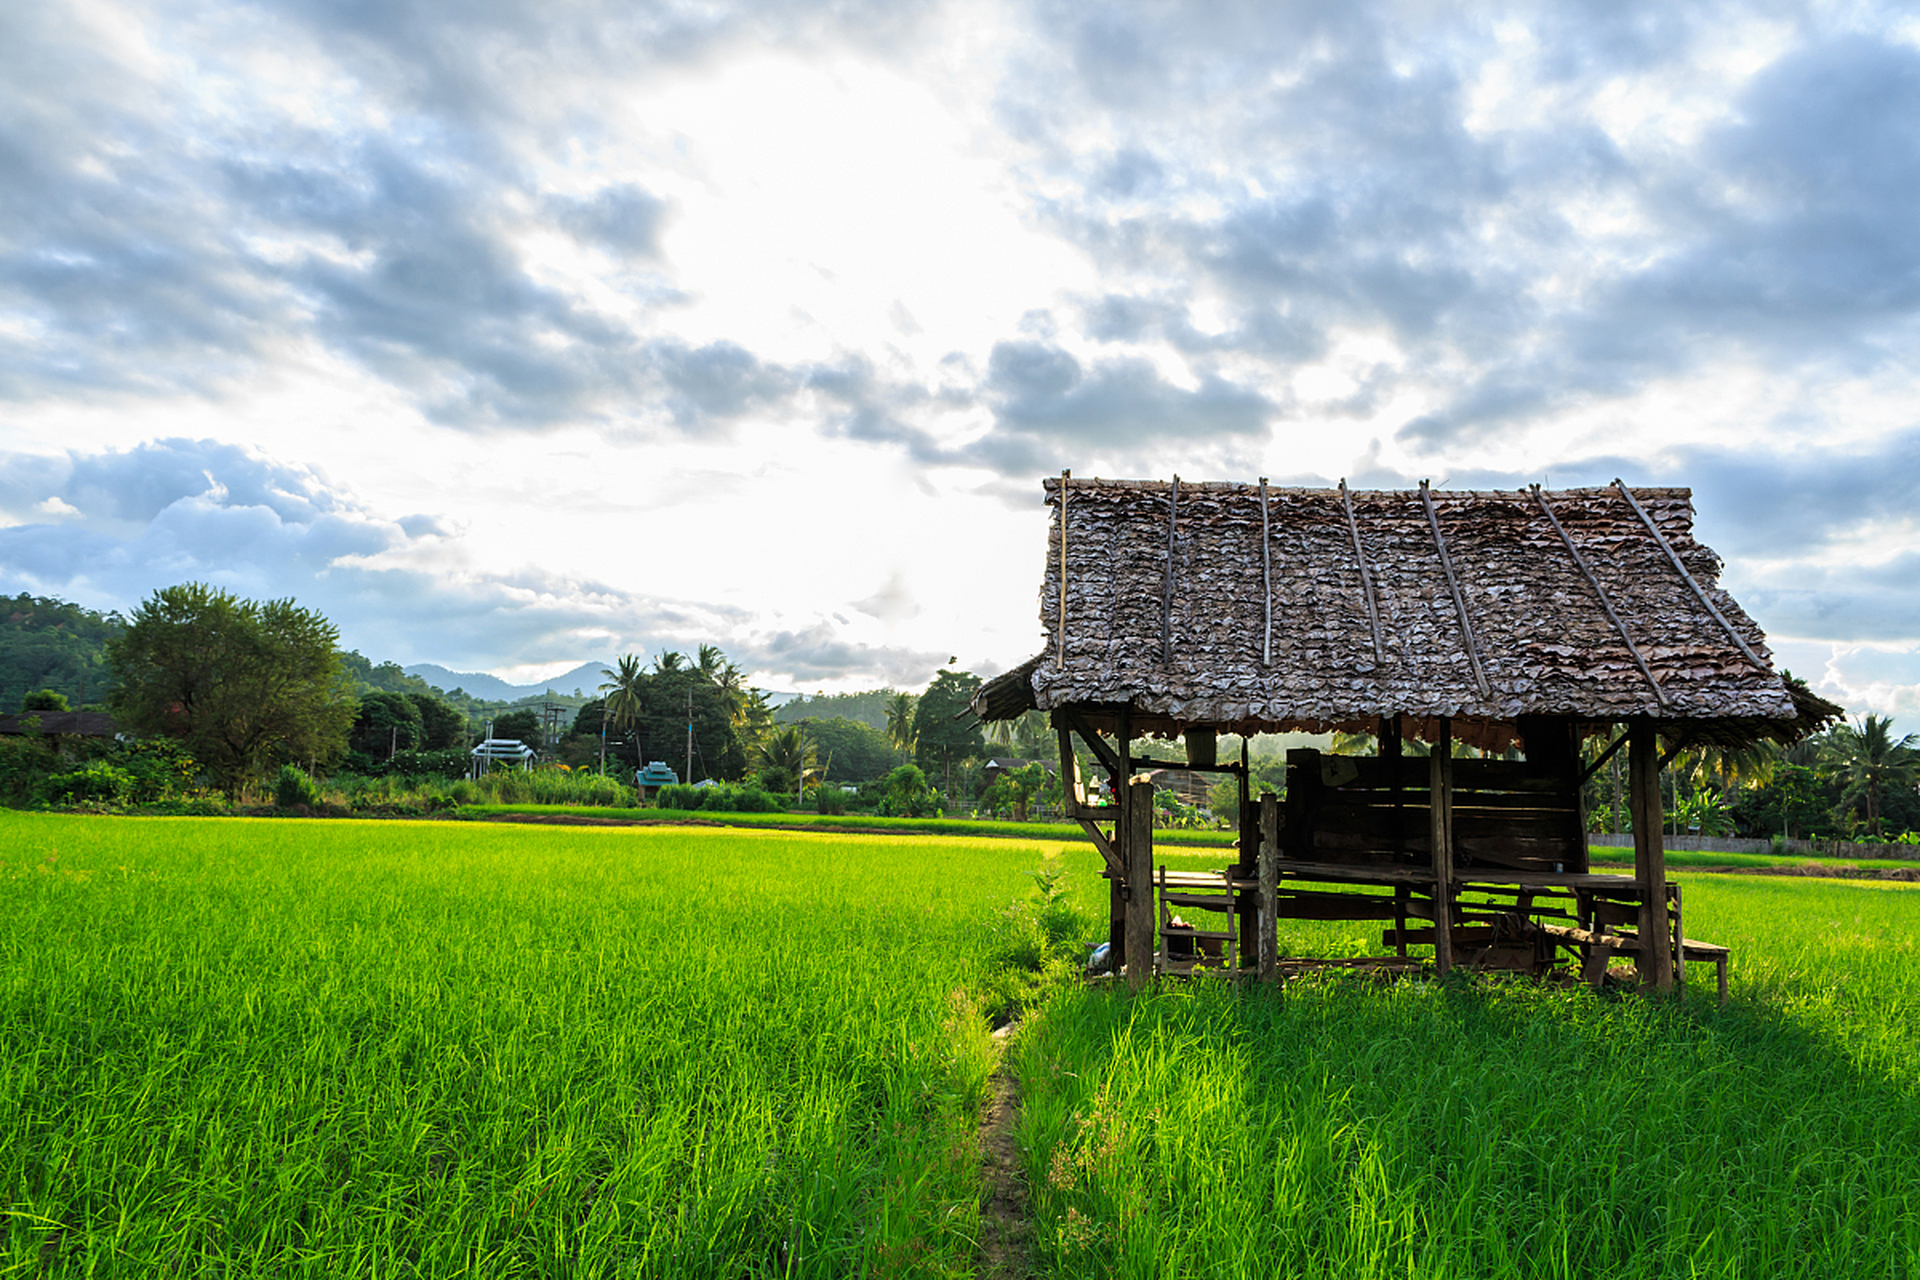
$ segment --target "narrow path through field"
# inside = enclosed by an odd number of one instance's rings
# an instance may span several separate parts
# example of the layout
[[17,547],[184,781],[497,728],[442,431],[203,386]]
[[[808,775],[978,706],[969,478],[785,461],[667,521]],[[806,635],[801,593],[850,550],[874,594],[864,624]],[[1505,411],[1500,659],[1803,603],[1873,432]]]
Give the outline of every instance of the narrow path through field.
[[980,1220],[982,1267],[981,1276],[990,1280],[1027,1280],[1031,1273],[1031,1228],[1028,1218],[1028,1197],[1014,1134],[1020,1103],[1016,1074],[1006,1046],[1015,1023],[994,1032],[1001,1049],[999,1064],[992,1077],[990,1101],[979,1132],[987,1197]]

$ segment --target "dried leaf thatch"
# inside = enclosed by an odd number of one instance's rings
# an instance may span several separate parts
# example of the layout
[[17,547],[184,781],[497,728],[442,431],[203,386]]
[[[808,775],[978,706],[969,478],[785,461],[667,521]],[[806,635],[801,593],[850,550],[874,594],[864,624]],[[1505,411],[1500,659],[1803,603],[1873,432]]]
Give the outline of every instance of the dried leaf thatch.
[[1761,630],[1718,585],[1719,557],[1693,538],[1690,490],[1614,488],[1475,492],[1270,489],[1260,484],[1060,479],[1045,482],[1053,519],[1040,605],[1049,643],[1041,655],[983,687],[973,706],[986,719],[1076,705],[1108,724],[1125,707],[1137,728],[1166,734],[1201,725],[1237,732],[1371,728],[1381,715],[1404,715],[1408,734],[1421,738],[1444,716],[1463,741],[1495,748],[1513,740],[1520,716],[1571,716],[1594,725],[1650,715],[1668,735],[1727,745],[1801,738],[1841,712],[1773,671]]

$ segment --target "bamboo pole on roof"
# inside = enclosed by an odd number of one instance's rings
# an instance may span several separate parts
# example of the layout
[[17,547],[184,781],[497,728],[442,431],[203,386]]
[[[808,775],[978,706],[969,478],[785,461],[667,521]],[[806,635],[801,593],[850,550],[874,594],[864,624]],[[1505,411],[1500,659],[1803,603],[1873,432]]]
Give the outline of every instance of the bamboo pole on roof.
[[1056,623],[1056,665],[1064,670],[1067,621],[1067,555],[1068,551],[1067,530],[1068,501],[1071,473],[1070,469],[1063,469],[1061,473],[1059,512],[1059,578],[1058,607]]

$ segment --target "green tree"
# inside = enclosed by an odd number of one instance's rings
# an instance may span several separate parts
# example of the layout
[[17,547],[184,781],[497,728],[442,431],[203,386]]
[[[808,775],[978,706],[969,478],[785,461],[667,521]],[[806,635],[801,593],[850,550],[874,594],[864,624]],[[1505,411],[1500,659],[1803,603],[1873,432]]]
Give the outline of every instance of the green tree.
[[645,693],[648,679],[637,656],[630,654],[618,658],[615,669],[601,669],[606,681],[599,686],[599,691],[605,695],[603,706],[608,740],[624,740],[645,713]]
[[433,694],[409,690],[406,695],[419,712],[422,738],[421,750],[440,750],[467,746],[467,719],[465,713]]
[[157,591],[132,616],[125,631],[108,645],[108,665],[116,684],[109,703],[122,728],[135,734],[164,736],[184,742],[215,784],[232,797],[262,780],[283,761],[329,762],[343,751],[358,706],[341,668],[336,629],[324,617],[286,600],[253,602],[201,583],[190,583]]
[[914,753],[915,743],[914,717],[915,713],[915,700],[912,694],[902,691],[893,694],[886,705],[886,732],[891,744],[905,756],[911,757]]
[[1920,776],[1920,737],[1910,734],[1896,741],[1891,735],[1892,718],[1869,715],[1858,725],[1839,723],[1826,735],[1825,762],[1835,768],[1844,781],[1842,804],[1864,799],[1866,823],[1874,840],[1883,839],[1881,816],[1883,798],[1892,791],[1913,791]]
[[817,773],[818,753],[815,745],[802,725],[779,727],[770,733],[762,747],[759,762],[760,775],[767,790],[777,793],[793,793],[798,801],[807,778]]
[[970,698],[983,682],[973,674],[942,669],[916,703],[913,722],[917,764],[930,775],[937,767],[945,781],[945,789],[951,793],[953,767],[963,761],[983,756],[987,748],[979,723],[969,709]]
[[756,756],[761,745],[774,726],[774,715],[764,690],[747,688],[734,718],[735,731],[744,755],[751,760]]
[[539,713],[530,708],[517,708],[503,712],[495,717],[493,723],[493,736],[498,739],[510,739],[517,740],[537,749],[543,746]]
[[722,781],[737,781],[746,771],[747,758],[720,689],[690,666],[672,666],[647,676],[642,693],[642,713],[638,726],[644,760],[663,760],[679,771],[689,771],[688,783],[707,777]]
[[891,771],[884,780],[882,793],[875,811],[883,816],[916,817],[935,816],[939,810],[938,800],[922,770],[913,765],[902,765]]
[[823,776],[839,782],[860,783],[881,777],[896,763],[887,737],[875,728],[859,721],[837,717],[828,719],[810,719],[800,722],[816,745]]
[[21,710],[22,714],[36,712],[67,712],[72,710],[65,695],[52,689],[42,689],[25,694],[21,701]]
[[350,749],[367,755],[375,760],[385,760],[400,751],[418,750],[422,745],[424,735],[421,713],[415,702],[404,694],[376,689],[361,695],[358,711],[349,738]]
[[0,596],[0,707],[16,704],[25,693],[49,687],[66,695],[72,707],[80,709],[103,702],[108,692],[106,645],[125,628],[118,614],[103,614],[53,598],[42,598],[23,593],[14,597]]

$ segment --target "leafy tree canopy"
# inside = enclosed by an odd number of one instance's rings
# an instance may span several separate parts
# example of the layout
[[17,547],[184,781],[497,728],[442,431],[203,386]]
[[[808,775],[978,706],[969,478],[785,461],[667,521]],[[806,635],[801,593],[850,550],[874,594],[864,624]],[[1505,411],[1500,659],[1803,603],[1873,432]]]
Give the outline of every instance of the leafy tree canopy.
[[385,759],[398,752],[416,750],[423,745],[424,729],[421,713],[417,704],[405,694],[375,689],[363,694],[350,736],[349,749],[365,753],[377,759]]
[[881,777],[899,763],[899,756],[882,731],[860,721],[836,717],[829,719],[809,719],[799,722],[798,726],[816,746],[823,777],[833,782],[860,783]]
[[442,750],[467,746],[467,718],[463,711],[445,701],[434,693],[408,691],[407,696],[419,712],[422,738],[421,750]]
[[66,696],[72,709],[100,704],[105,701],[109,680],[106,662],[106,644],[123,630],[126,622],[117,614],[104,614],[53,598],[36,597],[23,593],[13,597],[0,596],[0,708],[15,706],[29,692],[49,688]]
[[342,669],[335,627],[322,616],[288,600],[253,602],[198,582],[158,590],[134,613],[123,633],[108,644],[108,666],[116,684],[109,703],[121,726],[136,734],[170,737],[183,743],[219,788],[234,796],[287,761],[328,761],[343,752],[358,706]]
[[917,762],[923,770],[944,769],[948,764],[985,755],[986,745],[979,721],[967,709],[973,693],[983,684],[980,678],[968,672],[956,672],[942,669],[917,701],[914,716]]
[[884,731],[887,727],[889,706],[899,694],[889,688],[852,693],[828,695],[823,693],[795,697],[773,710],[773,720],[780,724],[793,724],[805,719],[821,720],[839,718],[856,721]]
[[43,689],[27,693],[21,700],[21,713],[44,712],[66,712],[72,710],[66,695],[52,689]]
[[514,739],[536,747],[541,739],[540,714],[529,708],[522,708],[501,713],[493,719],[492,736],[497,739]]

